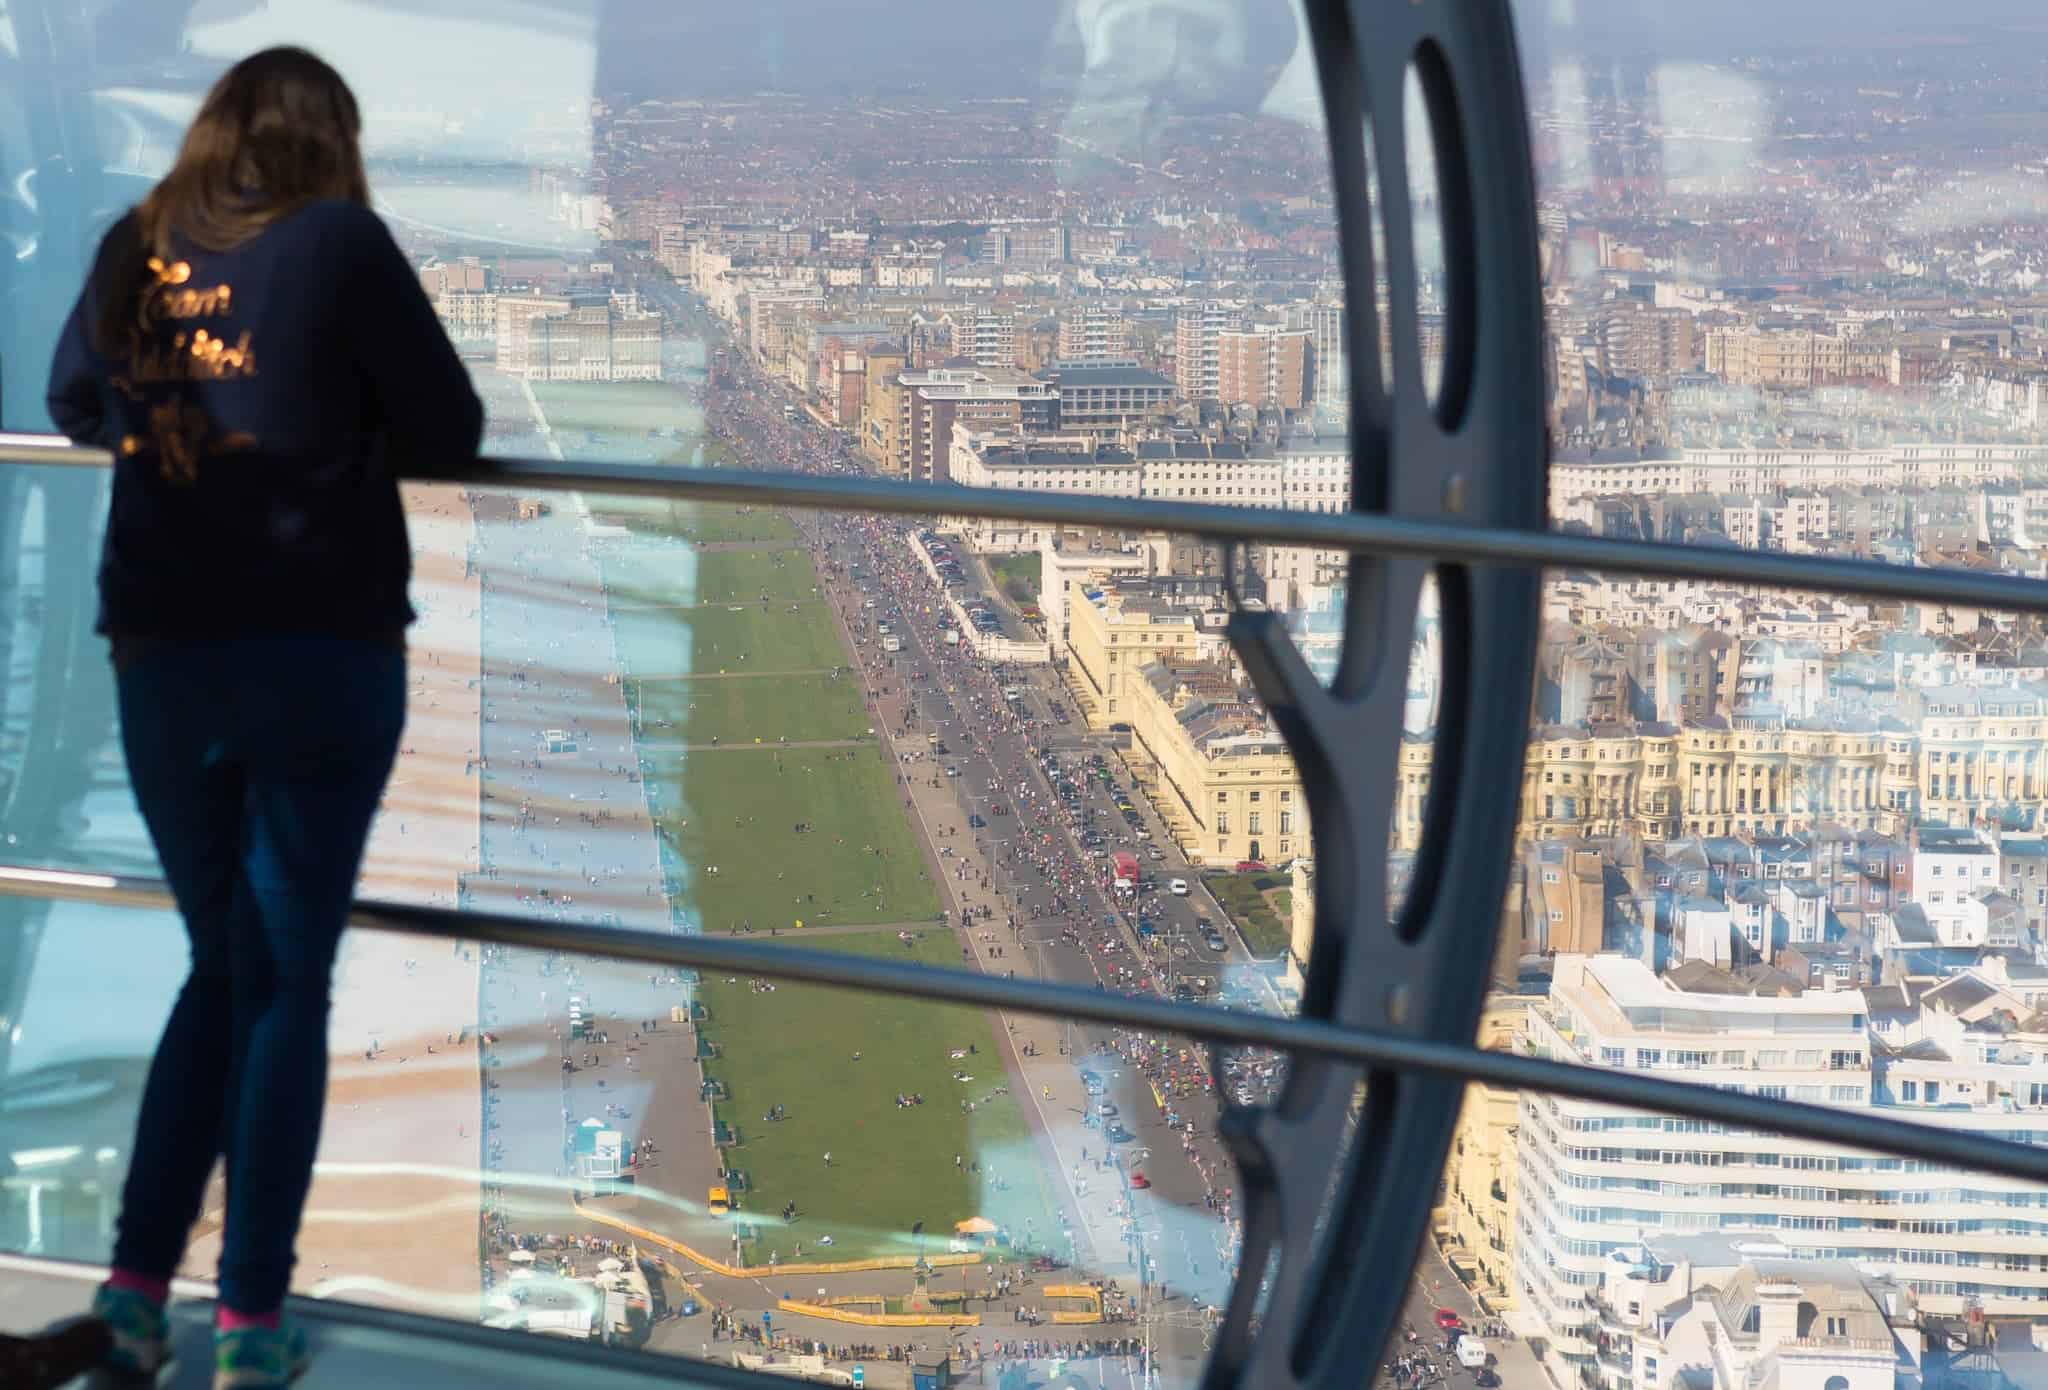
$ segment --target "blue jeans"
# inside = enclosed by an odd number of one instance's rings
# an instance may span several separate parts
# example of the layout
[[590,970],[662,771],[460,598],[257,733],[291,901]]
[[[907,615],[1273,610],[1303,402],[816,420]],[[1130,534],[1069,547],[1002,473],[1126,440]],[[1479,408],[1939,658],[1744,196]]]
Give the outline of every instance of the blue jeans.
[[294,636],[148,643],[117,670],[120,721],[131,783],[190,938],[192,969],[175,1002],[146,1082],[121,1208],[113,1263],[136,1274],[167,1279],[180,1260],[217,1154],[225,1159],[227,1206],[219,1275],[221,1301],[238,1312],[264,1314],[282,1305],[318,1142],[326,1091],[330,976],[368,832],[394,761],[405,716],[405,658],[396,642]]

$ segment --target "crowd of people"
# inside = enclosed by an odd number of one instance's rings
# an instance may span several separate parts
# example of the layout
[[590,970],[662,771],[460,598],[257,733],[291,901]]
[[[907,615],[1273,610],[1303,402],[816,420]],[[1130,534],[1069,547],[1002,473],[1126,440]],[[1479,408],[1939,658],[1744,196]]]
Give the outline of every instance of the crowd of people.
[[[987,755],[995,777],[972,789],[979,809],[1000,821],[1004,845],[969,847],[974,835],[963,825],[947,835],[957,927],[966,956],[986,969],[1031,969],[1033,934],[1060,933],[1079,946],[1099,987],[1134,994],[1164,994],[1170,989],[1171,959],[1163,948],[1140,946],[1129,931],[1135,902],[1113,886],[1110,867],[1078,853],[1073,837],[1084,827],[1079,810],[1053,794],[1035,757],[1050,729],[1002,692],[1022,678],[973,658],[971,643],[943,644],[929,618],[943,603],[910,549],[910,525],[878,517],[835,515],[794,517],[804,539],[821,559],[823,586],[851,630],[887,613],[906,626],[921,619],[912,653],[883,653],[879,643],[863,644],[857,656],[875,723],[901,738],[921,730],[918,697],[944,696],[973,751]],[[531,910],[568,917],[578,888],[600,889],[614,870],[577,870],[594,829],[613,814],[600,787],[593,803],[549,804],[540,797],[538,759],[503,771],[535,791],[485,807],[507,845],[524,849],[520,866],[487,864],[484,874],[532,881],[569,869],[547,889],[509,884]],[[768,391],[707,390],[705,428],[750,466],[814,473],[853,471],[846,446],[837,436],[791,424]],[[552,644],[536,633],[528,651],[496,652],[487,716],[574,724],[556,714],[575,694],[552,677],[534,675]],[[1207,1056],[1195,1046],[1145,1056],[1137,1041],[1118,1034],[1113,1046],[1131,1045],[1131,1061],[1153,1079],[1165,1104],[1212,1098]],[[1213,1145],[1214,1112],[1186,1102],[1174,1116],[1187,1156],[1206,1187],[1205,1203],[1234,1229],[1233,1193],[1219,1182],[1225,1161]],[[816,1349],[837,1358],[904,1359],[913,1345],[832,1347],[768,1328],[725,1307],[712,1313],[714,1334],[778,1350]],[[1140,1356],[1138,1340],[1052,1337],[974,1344],[974,1360],[1018,1361],[1050,1356]],[[546,1244],[555,1237],[515,1234],[506,1221],[500,1193],[486,1230],[497,1253]],[[935,757],[898,764],[906,807],[919,779],[938,777]],[[603,770],[637,783],[637,758],[622,747]],[[1120,1167],[1117,1214],[1130,1222],[1133,1194]],[[906,1091],[895,1103],[917,1105],[924,1097]]]

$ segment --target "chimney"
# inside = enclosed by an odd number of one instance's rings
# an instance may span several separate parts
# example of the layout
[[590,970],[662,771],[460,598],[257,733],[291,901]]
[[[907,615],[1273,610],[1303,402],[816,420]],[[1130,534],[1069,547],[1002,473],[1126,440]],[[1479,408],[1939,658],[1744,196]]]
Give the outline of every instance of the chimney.
[[1765,1356],[1782,1344],[1797,1338],[1801,1291],[1798,1285],[1785,1278],[1762,1277],[1755,1288],[1759,1311],[1758,1356]]

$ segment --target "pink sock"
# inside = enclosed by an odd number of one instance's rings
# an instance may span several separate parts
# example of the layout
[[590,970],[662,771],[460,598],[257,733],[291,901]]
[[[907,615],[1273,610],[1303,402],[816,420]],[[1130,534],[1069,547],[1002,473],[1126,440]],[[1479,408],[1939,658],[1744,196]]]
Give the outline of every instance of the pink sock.
[[110,1272],[107,1283],[110,1288],[138,1292],[159,1305],[168,1300],[169,1280],[154,1278],[128,1270],[116,1268]]
[[274,1330],[280,1326],[280,1313],[276,1311],[265,1314],[250,1314],[238,1312],[221,1304],[217,1309],[216,1326],[222,1332],[232,1332],[250,1328],[264,1328]]

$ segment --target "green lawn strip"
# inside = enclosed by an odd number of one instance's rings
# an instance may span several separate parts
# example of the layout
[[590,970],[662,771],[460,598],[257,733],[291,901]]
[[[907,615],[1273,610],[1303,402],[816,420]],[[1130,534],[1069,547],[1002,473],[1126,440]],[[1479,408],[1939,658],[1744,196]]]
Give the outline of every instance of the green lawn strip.
[[1289,944],[1292,929],[1282,910],[1284,903],[1270,902],[1265,894],[1270,890],[1281,890],[1283,895],[1289,884],[1288,876],[1267,872],[1242,874],[1213,874],[1204,876],[1204,884],[1236,924],[1254,956],[1263,958],[1283,955]]
[[[589,494],[593,519],[602,524],[623,526],[649,537],[673,538],[697,544],[738,542],[745,543],[776,542],[794,544],[797,538],[793,525],[780,512],[722,504],[704,504],[657,497]],[[710,443],[723,448],[719,440]]]
[[845,671],[837,679],[828,675],[794,675],[763,679],[691,680],[632,682],[627,691],[641,721],[641,737],[647,743],[749,743],[758,736],[770,743],[781,737],[796,742],[868,737],[872,724],[857,676]]
[[612,617],[620,660],[627,672],[642,679],[730,672],[746,675],[830,669],[848,663],[832,614],[823,600],[809,600],[796,605],[775,602],[689,608],[613,608]]
[[1041,588],[1042,557],[1036,553],[993,557],[987,559],[993,583],[1015,601],[1022,603],[1035,603]]
[[811,555],[798,547],[700,551],[679,553],[674,549],[643,548],[617,551],[605,557],[603,569],[607,591],[614,606],[751,603],[758,607],[764,592],[771,602],[785,603],[818,597],[818,579]]
[[686,868],[680,904],[704,932],[718,934],[748,923],[764,937],[771,928],[789,932],[799,919],[813,926],[936,920],[941,905],[905,816],[893,772],[872,744],[844,749],[708,751],[687,754],[643,751],[642,760],[658,831]]
[[793,545],[785,547],[769,542],[754,548],[704,551],[693,544],[647,542],[602,547],[599,560],[608,595],[614,606],[691,606],[705,603],[758,602],[764,589],[773,601],[811,598],[817,585],[816,566],[807,552]]
[[[721,1050],[705,1067],[728,1091],[713,1110],[741,1139],[726,1159],[747,1177],[742,1212],[763,1219],[747,1262],[762,1265],[772,1249],[787,1261],[801,1240],[807,1258],[858,1258],[918,1251],[911,1227],[923,1221],[926,1253],[944,1252],[955,1223],[978,1214],[1009,1228],[1021,1244],[1026,1227],[1048,1239],[1056,1229],[1048,1180],[1016,1094],[994,1094],[1009,1081],[997,1054],[992,1017],[979,1009],[785,983],[759,993],[748,979],[706,972],[697,995],[708,1013],[701,1032]],[[943,965],[959,963],[952,932],[933,927],[907,948],[889,931],[814,939],[824,949]],[[781,1227],[778,1214],[792,1198],[799,1209],[795,1225]],[[899,1108],[897,1094],[922,1094],[924,1104]],[[769,1123],[763,1116],[777,1104],[788,1118]],[[958,1276],[941,1276],[934,1288],[957,1287]],[[949,1055],[972,1045],[977,1051],[958,1060]],[[833,1247],[817,1245],[829,1233]]]

